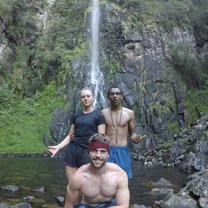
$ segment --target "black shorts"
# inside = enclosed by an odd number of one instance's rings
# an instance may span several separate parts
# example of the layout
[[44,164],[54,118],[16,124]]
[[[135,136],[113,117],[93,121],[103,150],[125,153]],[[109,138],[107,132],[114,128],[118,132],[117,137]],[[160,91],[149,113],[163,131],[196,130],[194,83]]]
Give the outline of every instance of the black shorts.
[[64,161],[65,165],[68,166],[78,168],[85,164],[89,163],[88,149],[87,148],[82,146],[77,143],[73,142],[71,142],[67,147],[65,154]]

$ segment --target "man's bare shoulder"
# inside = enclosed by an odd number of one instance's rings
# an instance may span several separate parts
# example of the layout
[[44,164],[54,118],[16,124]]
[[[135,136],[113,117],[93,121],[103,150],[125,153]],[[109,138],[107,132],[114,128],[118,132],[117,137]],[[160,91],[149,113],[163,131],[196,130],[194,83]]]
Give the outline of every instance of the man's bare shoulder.
[[90,164],[87,164],[83,165],[75,171],[75,172],[72,176],[73,180],[80,180],[82,177],[82,175],[83,177],[85,173],[86,174],[89,170]]
[[106,109],[102,109],[101,112],[102,113],[104,113],[109,112],[109,108],[104,108]]
[[130,109],[125,107],[122,107],[122,110],[125,112],[130,113],[134,113],[133,110]]
[[106,162],[109,172],[110,173],[116,176],[117,177],[119,175],[126,175],[126,173],[121,167],[114,163],[108,162]]
[[128,177],[126,172],[120,167],[116,164],[112,163],[108,163],[108,168],[107,175],[106,175],[108,179],[108,180],[112,181],[113,184],[119,186],[117,187],[124,186],[128,187]]
[[134,118],[134,114],[135,115],[133,110],[129,109],[130,108],[123,107],[123,110],[124,114],[128,115],[130,118]]

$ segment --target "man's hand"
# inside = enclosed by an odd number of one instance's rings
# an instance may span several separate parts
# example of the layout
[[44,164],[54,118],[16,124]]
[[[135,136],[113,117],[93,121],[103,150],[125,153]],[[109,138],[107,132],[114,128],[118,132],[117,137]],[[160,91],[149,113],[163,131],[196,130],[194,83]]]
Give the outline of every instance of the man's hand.
[[146,135],[141,136],[137,135],[134,135],[130,137],[131,141],[136,144],[144,140],[146,136]]

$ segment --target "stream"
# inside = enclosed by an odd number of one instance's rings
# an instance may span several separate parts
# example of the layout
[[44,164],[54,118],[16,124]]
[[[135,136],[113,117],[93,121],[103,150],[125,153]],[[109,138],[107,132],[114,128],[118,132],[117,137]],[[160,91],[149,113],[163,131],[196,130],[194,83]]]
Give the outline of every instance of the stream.
[[[34,196],[43,202],[47,204],[56,204],[56,196],[65,196],[66,180],[64,165],[62,159],[52,158],[0,158],[0,187],[7,185],[16,185],[20,187],[20,190],[17,192],[12,192],[4,191],[0,188],[0,203],[4,203],[15,204],[19,203],[24,202],[23,198],[27,196]],[[150,167],[144,167],[141,163],[137,161],[133,161],[133,168],[134,178],[129,182],[129,186],[131,195],[131,204],[142,204],[148,206],[150,206],[154,201],[159,199],[159,197],[154,197],[148,192],[152,189],[151,182],[157,182],[161,178],[163,178],[174,184],[174,191],[177,192],[183,187],[185,181],[188,175],[176,169],[172,168]],[[41,188],[39,187],[44,187],[45,193],[43,194],[34,192],[34,189]]]

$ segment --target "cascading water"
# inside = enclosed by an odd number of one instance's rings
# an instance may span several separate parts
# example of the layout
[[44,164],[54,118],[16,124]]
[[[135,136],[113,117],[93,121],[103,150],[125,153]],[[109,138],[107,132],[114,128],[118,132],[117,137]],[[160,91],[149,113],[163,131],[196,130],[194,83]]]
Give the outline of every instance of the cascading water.
[[91,23],[91,68],[90,72],[91,78],[91,84],[93,85],[95,93],[96,99],[94,105],[99,108],[103,108],[106,107],[106,101],[103,95],[104,82],[104,78],[99,66],[99,33],[100,15],[99,0],[92,0],[92,4]]
[[0,60],[3,59],[3,54],[5,47],[5,45],[0,44]]

